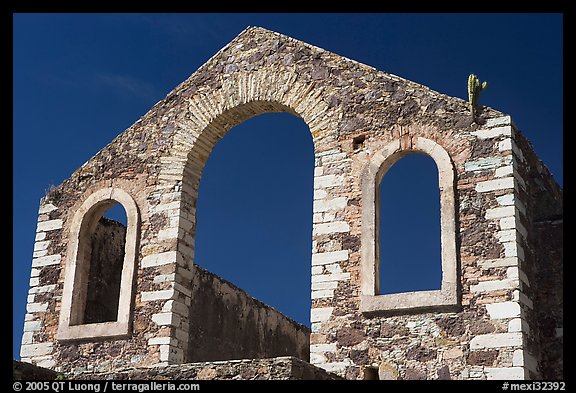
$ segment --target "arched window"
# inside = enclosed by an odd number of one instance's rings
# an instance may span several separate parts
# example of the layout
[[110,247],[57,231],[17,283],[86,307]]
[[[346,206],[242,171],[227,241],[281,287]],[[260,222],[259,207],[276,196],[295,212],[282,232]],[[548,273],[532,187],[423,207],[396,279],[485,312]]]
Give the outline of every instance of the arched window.
[[259,300],[277,309],[293,320],[309,326],[311,300],[310,295],[310,272],[312,219],[314,148],[310,132],[303,120],[287,113],[265,113],[250,119],[232,128],[214,148],[207,162],[199,188],[195,251],[196,263],[223,278],[229,280]]
[[[77,211],[72,219],[71,224],[58,336],[58,340],[69,340],[95,338],[126,337],[130,332],[131,303],[133,295],[133,282],[139,225],[139,217],[137,205],[128,193],[118,188],[106,188],[95,192],[87,198]],[[114,213],[111,218],[109,213]]]
[[[368,314],[410,312],[434,308],[451,308],[458,305],[457,286],[456,224],[455,217],[454,171],[449,155],[440,145],[429,139],[417,137],[411,149],[402,149],[400,139],[391,142],[375,154],[365,168],[362,175],[362,234],[361,263],[361,311]],[[381,292],[380,277],[381,262],[380,237],[381,210],[380,203],[387,203],[380,198],[380,183],[387,172],[398,160],[412,153],[422,153],[430,157],[435,163],[438,170],[439,208],[440,212],[441,282],[439,289],[417,288],[407,288]],[[417,235],[411,239],[411,247],[418,248],[420,243]],[[408,263],[404,260],[396,262],[402,264]],[[389,279],[398,280],[398,276]],[[414,276],[419,273],[413,270]],[[386,221],[382,225],[389,225]]]
[[429,290],[440,290],[442,278],[440,227],[440,201],[438,185],[438,173],[435,161],[425,154],[409,154],[399,160],[384,174],[379,187],[379,259],[380,267],[379,294],[387,294]]

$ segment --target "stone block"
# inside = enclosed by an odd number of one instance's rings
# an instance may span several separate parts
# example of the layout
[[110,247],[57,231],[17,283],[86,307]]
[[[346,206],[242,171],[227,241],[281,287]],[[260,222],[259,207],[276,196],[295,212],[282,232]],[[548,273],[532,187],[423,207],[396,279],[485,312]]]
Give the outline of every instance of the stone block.
[[470,350],[479,350],[484,349],[523,346],[522,333],[518,332],[512,333],[500,333],[486,334],[480,335],[473,337],[470,343]]
[[48,247],[50,243],[50,241],[36,241],[34,245],[34,251],[39,251],[46,250]]
[[315,283],[331,281],[336,281],[349,280],[350,278],[350,273],[336,273],[334,274],[328,274],[316,275],[312,277],[312,283]]
[[152,315],[152,319],[157,325],[162,326],[173,326],[177,327],[180,323],[181,319],[179,315],[178,315],[174,313],[171,312],[167,313],[160,313],[154,314]]
[[508,151],[512,150],[512,140],[510,139],[506,139],[504,140],[499,142],[498,145],[498,150],[501,152]]
[[157,213],[168,210],[180,210],[181,201],[177,200],[176,201],[172,201],[167,203],[159,204],[155,206],[150,208],[149,210],[151,214]]
[[379,366],[378,369],[378,374],[379,380],[398,380],[400,375],[399,372],[398,367],[394,364],[390,362],[386,361],[382,361]]
[[455,347],[456,348],[451,348],[442,352],[442,357],[443,361],[444,359],[448,360],[461,358],[463,356],[463,352],[461,348]]
[[514,170],[512,165],[508,165],[508,166],[501,167],[496,169],[494,175],[496,177],[503,177],[512,176]]
[[33,338],[34,332],[28,331],[23,333],[21,343],[22,345],[27,344],[32,344],[33,342]]
[[325,290],[316,290],[311,292],[311,297],[314,301],[314,299],[327,298],[332,298],[334,295],[334,290],[332,289],[327,289]]
[[328,282],[313,282],[311,287],[312,291],[322,290],[331,289],[336,289],[338,285],[338,281],[330,281]]
[[173,288],[178,292],[179,292],[187,297],[190,297],[192,293],[190,289],[184,286],[177,282],[173,282]]
[[29,293],[32,294],[51,292],[55,290],[56,288],[56,284],[50,284],[52,285],[38,286],[34,287],[29,289]]
[[511,116],[502,116],[500,117],[487,119],[485,125],[483,125],[487,128],[490,128],[498,126],[503,126],[512,125],[512,123]]
[[513,289],[518,288],[518,280],[510,279],[503,279],[505,280],[482,281],[475,285],[470,285],[470,291],[475,293],[479,293],[495,291],[509,289]]
[[530,330],[527,322],[521,318],[513,318],[515,319],[511,319],[508,323],[508,332],[522,332],[529,333]]
[[162,300],[173,299],[175,296],[175,292],[174,288],[169,290],[151,291],[141,293],[141,301],[144,302]]
[[324,268],[330,273],[341,273],[342,271],[342,270],[339,263],[332,263],[334,264],[330,264],[324,265]]
[[509,302],[496,303],[486,304],[486,307],[491,319],[500,319],[515,318],[521,316],[521,309],[519,303],[512,301]]
[[332,314],[334,307],[322,307],[320,308],[312,308],[311,310],[311,314],[310,319],[311,323],[317,322],[321,322],[329,320]]
[[501,178],[497,179],[478,182],[475,188],[476,192],[489,192],[499,190],[510,189],[514,189],[514,177],[507,177],[505,178]]
[[175,281],[175,278],[176,274],[174,273],[170,273],[172,274],[167,274],[155,276],[153,280],[153,283],[157,284],[165,282],[170,282]]
[[489,169],[496,168],[501,165],[502,161],[502,157],[489,157],[473,161],[469,161],[464,163],[464,167],[465,171],[470,172]]
[[37,228],[36,232],[39,232],[44,231],[44,232],[56,230],[61,229],[63,225],[63,221],[60,219],[53,219],[55,220],[51,220],[40,222],[37,224]]
[[512,136],[512,129],[510,125],[501,126],[495,127],[488,129],[483,129],[476,131],[470,133],[480,139],[487,139],[501,137],[501,136],[510,137]]
[[54,255],[42,256],[44,257],[34,258],[32,261],[32,267],[40,267],[60,264],[61,259],[61,255],[57,254],[52,254]]
[[501,243],[510,242],[516,242],[517,239],[516,234],[516,230],[514,229],[510,229],[508,230],[503,230],[496,233],[496,236]]
[[333,187],[340,186],[344,184],[344,176],[340,175],[335,175],[332,174],[328,175],[319,176],[314,178],[314,189],[320,189]]
[[349,257],[349,250],[343,250],[341,251],[335,251],[331,252],[317,253],[312,255],[312,266],[319,265],[324,265],[331,264],[337,262],[347,261]]
[[325,212],[335,210],[340,210],[344,209],[347,205],[348,198],[344,197],[336,197],[338,198],[329,199],[315,200],[313,203],[313,212],[316,213]]
[[46,343],[28,344],[21,346],[20,355],[22,357],[28,357],[32,358],[35,357],[48,355],[52,353],[53,349],[53,344],[50,342]]
[[518,266],[518,259],[516,258],[497,258],[499,259],[480,260],[476,263],[480,266],[484,269],[487,269],[501,267]]
[[313,275],[322,274],[323,270],[323,267],[321,266],[312,266],[311,270],[311,274]]
[[313,198],[314,200],[325,199],[328,194],[325,190],[321,189],[316,189],[318,190],[314,190]]
[[57,210],[57,207],[54,205],[50,203],[46,203],[48,204],[41,205],[38,211],[38,214],[46,214],[51,212]]
[[313,225],[313,235],[319,235],[337,233],[343,233],[350,232],[350,228],[348,223],[344,221],[338,221],[334,222],[318,224]]
[[164,305],[162,309],[162,312],[174,312],[184,317],[188,317],[189,312],[189,308],[186,305],[179,301],[175,300],[168,300]]
[[177,251],[169,251],[157,254],[149,255],[141,259],[141,267],[146,268],[160,266],[173,263],[176,263],[177,259]]
[[43,250],[41,251],[34,251],[33,254],[33,258],[37,258],[42,257],[48,255],[48,251],[47,250]]
[[155,338],[150,338],[148,341],[148,345],[174,345],[176,344],[176,340],[174,338],[170,337],[153,337]]
[[505,217],[500,219],[499,224],[501,230],[511,229],[515,229],[516,227],[516,218],[514,217]]
[[343,153],[336,153],[328,155],[323,156],[322,161],[323,164],[341,162],[341,161],[345,161],[348,159],[347,155],[344,151]]
[[48,303],[28,303],[26,306],[26,312],[31,313],[46,312],[48,308]]
[[178,236],[179,231],[179,227],[175,226],[175,227],[163,229],[158,232],[158,238],[159,240],[163,240],[176,239]]
[[513,206],[506,206],[504,207],[500,207],[489,209],[486,210],[485,218],[488,219],[493,219],[506,217],[510,217],[514,216],[515,212],[515,207]]
[[484,372],[487,380],[521,380],[525,379],[525,373],[523,367],[498,367],[494,368],[490,367],[485,367]]
[[519,247],[516,241],[513,241],[509,242],[505,242],[503,243],[504,249],[504,256],[507,257],[518,257],[519,255]]
[[508,194],[501,196],[496,198],[496,199],[499,204],[499,205],[504,206],[514,205],[515,200],[514,195],[515,194]]

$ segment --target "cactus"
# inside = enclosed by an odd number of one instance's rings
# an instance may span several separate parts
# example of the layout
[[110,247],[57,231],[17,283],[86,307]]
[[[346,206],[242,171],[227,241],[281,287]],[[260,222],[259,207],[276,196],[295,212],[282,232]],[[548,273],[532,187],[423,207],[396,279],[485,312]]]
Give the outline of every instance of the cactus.
[[470,74],[468,80],[468,96],[471,114],[474,121],[475,117],[475,112],[477,105],[479,96],[481,92],[485,90],[487,86],[487,82],[485,80],[481,85],[478,78],[474,74]]

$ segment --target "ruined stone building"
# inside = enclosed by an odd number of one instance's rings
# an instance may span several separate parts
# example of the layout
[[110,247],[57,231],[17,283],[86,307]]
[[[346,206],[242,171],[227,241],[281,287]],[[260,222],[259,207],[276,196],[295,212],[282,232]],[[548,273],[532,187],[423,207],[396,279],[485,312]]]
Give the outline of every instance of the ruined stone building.
[[[467,102],[263,28],[247,28],[124,132],[41,199],[21,353],[22,361],[53,369],[71,378],[134,377],[140,378],[281,379],[563,379],[562,216],[563,192],[508,115],[482,106],[473,120]],[[201,172],[215,144],[235,125],[266,112],[287,112],[303,119],[311,131],[315,150],[313,248],[310,264],[312,287],[311,329],[297,323],[194,263],[196,204]],[[437,166],[440,193],[442,289],[381,295],[379,289],[379,184],[386,171],[401,158],[416,151],[432,158]],[[100,217],[116,202],[126,211],[127,226]]]

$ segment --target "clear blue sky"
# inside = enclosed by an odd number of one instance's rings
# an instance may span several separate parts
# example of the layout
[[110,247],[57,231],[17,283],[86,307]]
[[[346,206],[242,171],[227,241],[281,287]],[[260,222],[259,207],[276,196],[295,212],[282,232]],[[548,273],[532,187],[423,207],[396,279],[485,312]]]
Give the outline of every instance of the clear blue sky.
[[[13,166],[13,356],[18,359],[39,201],[51,185],[58,184],[141,116],[247,26],[262,26],[451,95],[467,99],[466,80],[472,71],[490,84],[479,103],[510,114],[559,183],[563,184],[562,16],[558,14],[139,14],[14,14]],[[217,145],[206,166],[200,189],[196,252],[197,262],[231,281],[300,322],[309,324],[312,205],[313,143],[307,127],[300,119],[287,114],[266,114],[250,120],[235,128]],[[434,183],[434,169],[429,166],[421,184],[408,184],[400,166],[414,168],[427,163],[415,157],[396,167],[384,181],[413,195]],[[421,274],[414,285],[424,288],[437,273],[414,264]],[[434,238],[434,218],[432,214],[417,236]],[[412,220],[408,208],[382,214],[398,214],[390,220]],[[406,236],[398,236],[399,248]],[[435,254],[433,240],[428,253]]]

